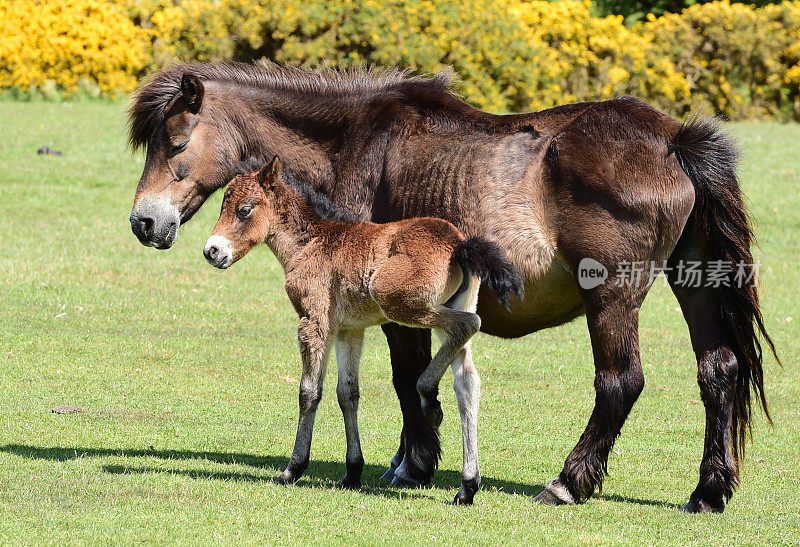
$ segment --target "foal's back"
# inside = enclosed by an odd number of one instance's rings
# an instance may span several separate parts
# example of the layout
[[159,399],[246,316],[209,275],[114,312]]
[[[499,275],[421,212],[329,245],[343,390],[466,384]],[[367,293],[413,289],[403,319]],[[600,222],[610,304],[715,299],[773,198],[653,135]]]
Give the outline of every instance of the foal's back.
[[[335,305],[335,313],[341,322],[379,324],[389,320],[384,313],[383,306],[403,308],[423,306],[428,308],[442,303],[455,293],[463,279],[460,267],[452,258],[454,250],[465,237],[450,222],[434,218],[415,218],[385,224],[367,223],[356,223],[322,220],[312,243],[294,268],[287,270],[287,292],[292,300],[302,299],[306,292],[326,291]],[[374,298],[383,299],[382,306]]]

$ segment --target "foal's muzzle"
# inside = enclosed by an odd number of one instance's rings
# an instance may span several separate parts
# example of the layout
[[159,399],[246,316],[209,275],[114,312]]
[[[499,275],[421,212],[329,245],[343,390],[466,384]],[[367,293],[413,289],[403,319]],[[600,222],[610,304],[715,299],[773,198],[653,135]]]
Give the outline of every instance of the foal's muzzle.
[[204,256],[209,263],[217,268],[224,269],[228,268],[233,262],[233,255],[229,240],[227,238],[217,235],[212,235],[208,240],[204,249]]
[[146,195],[134,207],[131,213],[130,219],[132,231],[143,245],[164,249],[168,249],[173,245],[177,238],[180,219],[178,208],[172,204],[167,196],[153,195]]

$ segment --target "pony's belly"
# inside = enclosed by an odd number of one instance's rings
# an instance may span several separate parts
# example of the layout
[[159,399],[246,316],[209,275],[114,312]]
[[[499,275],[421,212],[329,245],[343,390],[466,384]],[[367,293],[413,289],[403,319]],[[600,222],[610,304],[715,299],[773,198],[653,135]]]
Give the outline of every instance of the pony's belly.
[[493,295],[487,292],[481,292],[479,299],[478,312],[482,320],[481,331],[493,335],[508,338],[520,337],[543,329],[563,324],[583,314],[584,306],[577,287],[567,266],[560,258],[556,258],[542,275],[530,278],[526,281],[525,300],[512,302],[511,311],[500,306]]

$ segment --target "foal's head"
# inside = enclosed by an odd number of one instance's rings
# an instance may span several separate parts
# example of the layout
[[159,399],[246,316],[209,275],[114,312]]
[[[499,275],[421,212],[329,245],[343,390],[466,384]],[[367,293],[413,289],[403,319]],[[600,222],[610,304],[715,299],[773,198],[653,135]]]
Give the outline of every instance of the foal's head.
[[275,225],[278,214],[272,197],[281,178],[281,163],[277,155],[268,165],[248,173],[237,175],[229,185],[224,196],[219,219],[204,249],[204,254],[209,263],[218,268],[225,269],[244,256],[256,245],[263,242]]

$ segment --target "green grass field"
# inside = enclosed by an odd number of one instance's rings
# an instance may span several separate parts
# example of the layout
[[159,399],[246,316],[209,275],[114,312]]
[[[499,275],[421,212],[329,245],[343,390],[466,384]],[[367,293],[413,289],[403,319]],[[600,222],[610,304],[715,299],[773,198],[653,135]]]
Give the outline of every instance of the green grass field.
[[[797,369],[800,272],[800,126],[762,123],[731,125],[746,147],[741,179],[756,220],[766,322],[787,367],[766,362],[766,385],[776,424],[771,428],[759,414],[742,473],[742,484],[724,515],[686,515],[678,511],[696,484],[702,447],[704,416],[685,324],[669,290],[658,280],[641,312],[642,358],[647,384],[616,445],[603,492],[577,507],[540,507],[529,501],[555,475],[585,426],[593,401],[593,368],[585,319],[510,342],[477,335],[474,357],[483,381],[479,442],[484,486],[472,508],[447,506],[460,481],[460,426],[449,372],[442,390],[444,457],[432,488],[407,490],[387,488],[377,481],[396,448],[401,421],[385,345],[379,329],[369,331],[362,364],[361,434],[366,462],[363,490],[354,493],[334,488],[344,474],[345,439],[335,393],[335,367],[330,367],[307,475],[288,489],[273,482],[290,456],[296,424],[299,359],[294,338],[297,318],[283,292],[281,267],[263,246],[226,273],[206,265],[201,250],[220,209],[218,195],[183,229],[177,246],[165,253],[141,247],[129,230],[128,215],[144,159],[126,152],[123,104],[56,104],[0,102],[0,543],[233,543],[314,542],[491,544],[500,541],[536,543],[799,543],[800,535],[800,374]],[[50,410],[61,405],[78,405],[86,412],[61,415]],[[63,150],[62,158],[36,156],[41,145]]]

